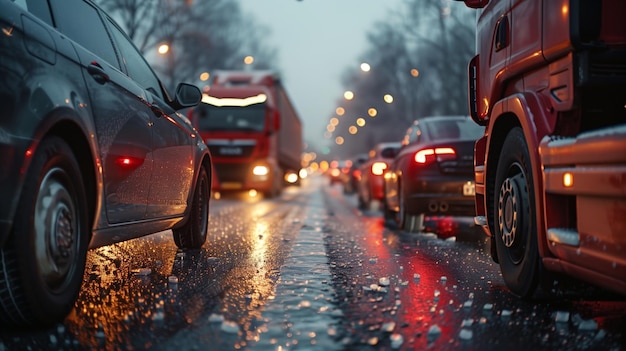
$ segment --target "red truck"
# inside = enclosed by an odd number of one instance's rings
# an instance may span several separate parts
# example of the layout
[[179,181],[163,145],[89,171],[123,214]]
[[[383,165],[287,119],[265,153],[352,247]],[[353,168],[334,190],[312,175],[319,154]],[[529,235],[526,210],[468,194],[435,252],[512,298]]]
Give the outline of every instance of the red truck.
[[626,25],[626,0],[464,0],[466,6],[477,9],[477,54],[469,63],[469,109],[474,122],[485,127],[485,135],[475,143],[476,221],[491,239],[491,256],[499,263],[504,280],[512,293],[523,298],[532,298],[538,287],[549,287],[557,276],[569,276],[626,295]]
[[198,130],[211,151],[215,173],[213,179],[213,190],[218,192],[255,190],[270,198],[279,195],[287,180],[291,183],[299,184],[299,174],[303,146],[301,121],[282,84],[278,75],[270,71],[216,71],[213,76],[212,84],[203,95],[202,103],[192,110],[190,114],[193,125]]

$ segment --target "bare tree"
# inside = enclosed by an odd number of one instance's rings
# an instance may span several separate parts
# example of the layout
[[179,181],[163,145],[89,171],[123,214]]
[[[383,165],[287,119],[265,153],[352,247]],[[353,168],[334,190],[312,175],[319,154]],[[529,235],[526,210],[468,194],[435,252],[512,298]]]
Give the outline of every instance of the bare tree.
[[[345,157],[371,148],[374,143],[390,140],[398,140],[412,121],[428,115],[467,114],[467,64],[474,52],[474,33],[475,16],[464,6],[448,0],[405,0],[404,8],[391,14],[385,22],[378,23],[368,35],[370,46],[361,57],[372,66],[370,73],[350,71],[343,76],[343,83],[346,88],[354,91],[357,98],[349,103],[351,110],[361,114],[369,107],[379,108],[379,116],[367,120],[367,125],[355,135],[350,135],[350,142],[339,148]],[[356,117],[347,113],[336,130],[336,134],[346,136],[348,127]],[[393,104],[380,107],[380,99],[385,94],[391,94],[394,98]]]
[[[174,83],[181,81],[197,82],[200,73],[220,69],[242,68],[244,55],[254,54],[258,67],[271,68],[275,58],[275,50],[263,44],[261,34],[266,30],[251,19],[244,16],[237,2],[230,0],[204,0],[200,1],[186,0],[98,0],[101,6],[106,9],[127,33],[141,52],[150,59],[168,88],[172,87]],[[158,58],[153,54],[160,44],[169,44],[170,50],[165,57]]]

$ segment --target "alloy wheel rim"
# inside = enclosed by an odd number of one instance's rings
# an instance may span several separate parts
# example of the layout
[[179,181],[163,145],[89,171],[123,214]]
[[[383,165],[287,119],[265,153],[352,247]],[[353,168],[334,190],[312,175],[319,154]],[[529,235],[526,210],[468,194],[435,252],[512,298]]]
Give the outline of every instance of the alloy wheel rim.
[[34,238],[36,254],[35,258],[38,270],[44,283],[53,290],[62,290],[75,269],[79,243],[77,209],[74,201],[64,182],[68,178],[65,172],[59,168],[53,168],[44,176],[39,189],[35,205],[34,222]]

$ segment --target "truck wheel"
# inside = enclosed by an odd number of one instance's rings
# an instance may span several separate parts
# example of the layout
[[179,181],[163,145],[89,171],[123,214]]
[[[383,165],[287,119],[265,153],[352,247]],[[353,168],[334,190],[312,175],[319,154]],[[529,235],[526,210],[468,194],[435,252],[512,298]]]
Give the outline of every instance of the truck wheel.
[[534,209],[536,205],[533,192],[534,184],[528,148],[521,128],[514,128],[509,133],[504,141],[496,172],[494,204],[494,237],[496,241],[496,251],[504,281],[514,295],[523,298],[531,298],[538,286],[540,265],[537,243],[536,222]]
[[172,230],[175,243],[180,249],[200,249],[207,239],[210,193],[210,181],[205,168],[201,166],[195,188],[189,217],[184,226]]
[[82,282],[87,252],[90,226],[86,198],[83,181],[77,161],[67,143],[59,137],[50,137],[42,140],[33,158],[27,174],[15,217],[13,230],[8,242],[0,251],[0,323],[21,326],[46,326],[59,322],[70,312],[79,293]]

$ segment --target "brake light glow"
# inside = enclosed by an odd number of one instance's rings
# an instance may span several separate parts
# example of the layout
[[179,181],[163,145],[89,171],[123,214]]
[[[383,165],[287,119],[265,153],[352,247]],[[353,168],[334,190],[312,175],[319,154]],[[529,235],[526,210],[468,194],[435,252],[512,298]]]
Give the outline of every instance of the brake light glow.
[[382,175],[388,166],[385,162],[374,162],[371,167],[371,171],[373,175]]
[[453,157],[457,155],[454,149],[447,147],[444,148],[432,148],[420,150],[415,154],[414,159],[416,163],[423,164],[431,163],[437,159],[437,157],[444,156],[451,156]]

